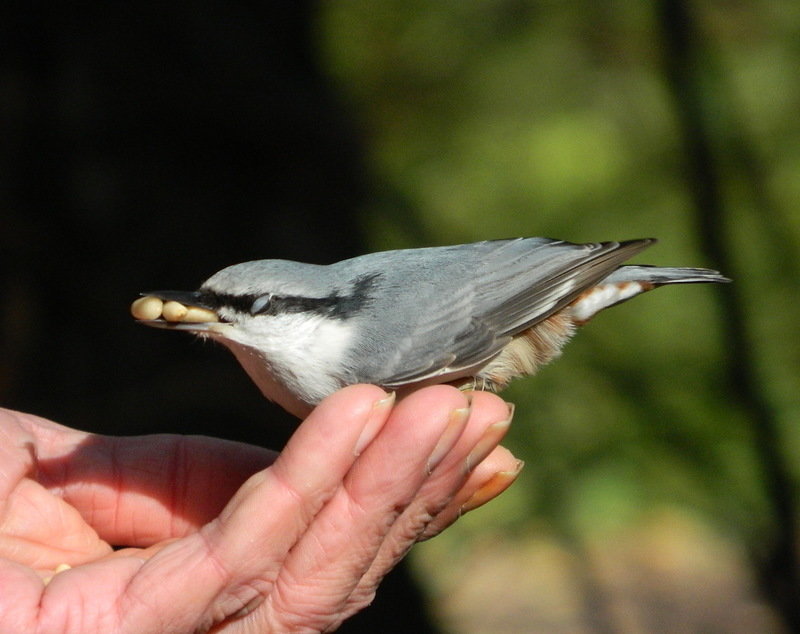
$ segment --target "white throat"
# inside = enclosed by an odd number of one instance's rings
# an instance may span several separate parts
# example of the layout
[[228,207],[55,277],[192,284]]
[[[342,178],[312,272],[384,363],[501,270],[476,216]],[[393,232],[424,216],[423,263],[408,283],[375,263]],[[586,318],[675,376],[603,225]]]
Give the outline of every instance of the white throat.
[[344,366],[353,333],[350,323],[307,313],[286,314],[251,318],[243,323],[220,323],[209,329],[209,335],[228,347],[265,396],[299,417],[307,414],[310,406],[315,405],[327,395],[342,387]]

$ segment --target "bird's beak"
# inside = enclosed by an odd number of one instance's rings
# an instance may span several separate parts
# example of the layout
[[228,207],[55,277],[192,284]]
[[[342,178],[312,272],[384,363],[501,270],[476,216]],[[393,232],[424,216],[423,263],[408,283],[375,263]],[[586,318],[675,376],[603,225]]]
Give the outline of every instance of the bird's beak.
[[195,291],[155,291],[147,293],[143,293],[141,297],[133,302],[131,306],[131,313],[138,322],[153,327],[182,330],[197,331],[207,331],[213,325],[221,321],[217,313],[210,307],[204,304],[199,293]]
[[185,305],[195,306],[210,309],[211,307],[203,303],[201,293],[196,291],[161,290],[163,291],[152,291],[140,294],[143,297],[151,296],[160,299],[164,302],[171,301],[175,301]]

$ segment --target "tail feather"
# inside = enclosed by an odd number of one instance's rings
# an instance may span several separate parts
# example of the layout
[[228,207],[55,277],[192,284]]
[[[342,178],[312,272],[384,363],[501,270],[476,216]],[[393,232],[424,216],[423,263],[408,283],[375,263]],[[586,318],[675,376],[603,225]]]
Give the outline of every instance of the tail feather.
[[599,284],[611,284],[627,282],[640,282],[657,286],[675,283],[727,283],[732,281],[715,270],[702,268],[664,267],[644,265],[627,265],[619,267]]
[[571,316],[577,324],[585,323],[601,310],[623,302],[637,295],[662,285],[678,283],[726,283],[732,281],[715,270],[698,268],[664,267],[638,265],[626,265],[618,268],[595,286],[584,293],[570,305]]

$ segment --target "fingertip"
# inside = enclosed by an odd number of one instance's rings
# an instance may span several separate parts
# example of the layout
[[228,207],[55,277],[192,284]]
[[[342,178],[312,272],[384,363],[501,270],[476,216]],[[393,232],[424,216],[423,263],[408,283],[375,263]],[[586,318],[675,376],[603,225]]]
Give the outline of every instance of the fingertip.
[[520,460],[514,456],[512,452],[502,445],[498,445],[475,469],[476,477],[481,477],[481,474],[493,473],[503,471],[514,471],[517,467]]
[[389,414],[396,400],[396,395],[393,391],[387,395],[384,393],[380,399],[373,401],[371,410],[367,420],[357,441],[354,452],[357,457],[364,450],[378,434],[388,419]]
[[508,403],[495,393],[484,391],[470,391],[473,407],[473,409],[485,412],[487,419],[491,419],[497,421],[509,419],[513,416],[514,410],[513,404]]
[[518,459],[506,448],[498,445],[486,458],[477,465],[461,488],[447,505],[430,523],[421,535],[421,539],[428,539],[438,534],[464,514],[488,502],[501,494],[515,482],[524,466],[524,462]]
[[375,385],[367,384],[358,384],[347,386],[328,396],[320,402],[309,417],[322,414],[334,413],[338,416],[354,416],[367,415],[376,403],[388,397],[390,393]]
[[476,490],[470,496],[463,504],[460,509],[460,514],[466,513],[483,505],[498,496],[511,486],[516,480],[523,468],[525,463],[521,460],[516,460],[515,464],[509,469],[497,471]]
[[406,391],[401,390],[400,394],[401,402],[410,404],[408,406],[427,408],[434,407],[441,407],[449,411],[456,409],[468,408],[471,406],[472,400],[470,393],[462,391],[452,386],[444,384],[438,384]]

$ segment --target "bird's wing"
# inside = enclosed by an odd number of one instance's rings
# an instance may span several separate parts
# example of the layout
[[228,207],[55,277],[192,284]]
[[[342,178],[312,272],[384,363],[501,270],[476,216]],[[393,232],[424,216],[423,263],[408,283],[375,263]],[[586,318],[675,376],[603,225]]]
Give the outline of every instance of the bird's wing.
[[450,376],[457,378],[481,367],[506,346],[514,336],[562,309],[586,290],[607,276],[633,255],[653,243],[651,239],[620,242],[577,244],[537,238],[483,243],[473,253],[466,250],[451,262],[445,275],[432,273],[430,282],[422,281],[415,295],[418,305],[401,312],[416,315],[413,323],[398,324],[397,331],[408,331],[386,360],[386,350],[380,355],[384,363],[372,373],[373,382],[392,388],[437,377]]

